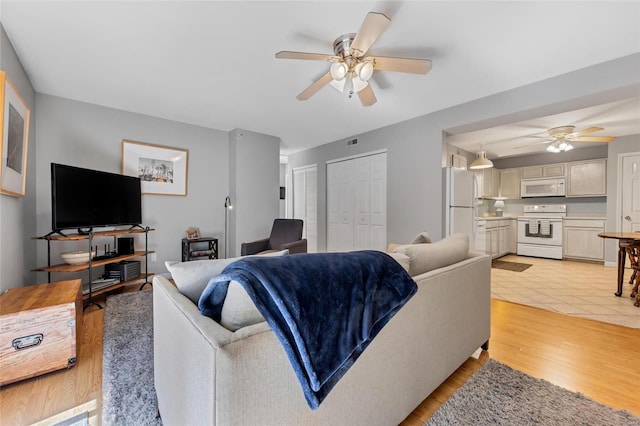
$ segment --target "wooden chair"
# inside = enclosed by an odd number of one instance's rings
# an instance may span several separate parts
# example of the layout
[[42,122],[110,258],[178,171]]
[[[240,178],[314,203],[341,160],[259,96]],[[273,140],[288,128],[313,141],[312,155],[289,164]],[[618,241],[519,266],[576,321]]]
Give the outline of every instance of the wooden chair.
[[633,271],[630,279],[629,284],[634,284],[631,293],[631,298],[635,298],[634,306],[640,307],[640,294],[639,290],[640,282],[640,241],[631,241],[623,245],[628,256],[630,263],[630,267]]

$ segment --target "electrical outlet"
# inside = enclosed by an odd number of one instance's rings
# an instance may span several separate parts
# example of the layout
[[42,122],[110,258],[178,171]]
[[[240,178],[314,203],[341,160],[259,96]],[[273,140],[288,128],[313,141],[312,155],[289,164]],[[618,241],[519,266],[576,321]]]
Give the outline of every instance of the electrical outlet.
[[150,253],[148,256],[150,262],[157,262],[157,253]]

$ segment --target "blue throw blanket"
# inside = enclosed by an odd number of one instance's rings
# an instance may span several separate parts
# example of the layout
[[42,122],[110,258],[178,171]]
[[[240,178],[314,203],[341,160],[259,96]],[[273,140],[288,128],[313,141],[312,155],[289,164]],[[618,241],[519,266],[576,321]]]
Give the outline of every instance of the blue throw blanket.
[[396,261],[384,253],[376,251],[360,251],[345,253],[296,254],[287,256],[243,258],[227,266],[219,276],[212,278],[199,300],[199,310],[219,322],[229,282],[234,280],[241,284],[280,340],[302,386],[305,397],[310,407],[315,410],[330,391],[389,320],[417,292],[417,285]]

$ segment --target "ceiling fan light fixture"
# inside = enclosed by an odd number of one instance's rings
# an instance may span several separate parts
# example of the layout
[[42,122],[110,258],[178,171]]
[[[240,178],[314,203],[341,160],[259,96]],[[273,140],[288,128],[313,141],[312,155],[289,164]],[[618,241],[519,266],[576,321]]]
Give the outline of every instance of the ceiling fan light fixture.
[[572,149],[573,149],[573,147],[568,141],[564,140],[559,143],[558,147],[560,151],[568,151]]
[[481,169],[490,168],[494,166],[492,161],[486,158],[486,151],[480,151],[477,155],[477,159],[473,161],[469,167],[469,169]]
[[358,63],[355,67],[355,72],[357,77],[364,82],[368,82],[368,80],[372,77],[374,68],[371,62],[365,61],[367,62],[362,62]]
[[330,69],[330,73],[334,81],[340,81],[344,79],[346,77],[348,69],[345,63],[341,62],[335,62],[331,65]]

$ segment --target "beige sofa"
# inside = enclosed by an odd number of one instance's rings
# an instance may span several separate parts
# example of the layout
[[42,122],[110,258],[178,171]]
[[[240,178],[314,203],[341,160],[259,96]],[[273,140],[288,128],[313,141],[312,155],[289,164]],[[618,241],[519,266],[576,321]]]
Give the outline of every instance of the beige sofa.
[[383,329],[327,397],[318,409],[313,412],[307,405],[300,384],[280,343],[265,321],[231,331],[200,313],[196,305],[181,293],[171,281],[161,275],[154,278],[154,356],[155,382],[160,414],[165,425],[396,425],[408,415],[477,349],[488,341],[490,333],[490,257],[479,253],[463,253],[463,259],[446,266],[436,265],[443,260],[432,254],[438,249],[438,243],[401,247],[394,249],[409,256],[410,270],[421,267],[437,267],[414,276],[419,290]]

